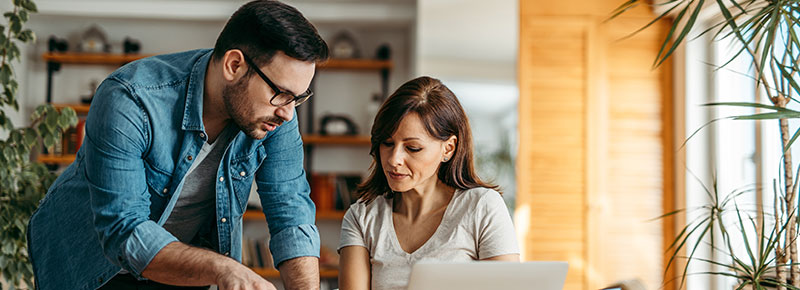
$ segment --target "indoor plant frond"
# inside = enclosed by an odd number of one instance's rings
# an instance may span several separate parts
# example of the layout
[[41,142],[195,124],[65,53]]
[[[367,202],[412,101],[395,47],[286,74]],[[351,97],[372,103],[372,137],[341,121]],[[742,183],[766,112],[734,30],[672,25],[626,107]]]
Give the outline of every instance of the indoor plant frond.
[[[711,198],[700,220],[687,223],[670,248],[673,252],[668,267],[673,262],[693,232],[699,232],[701,237],[694,243],[681,279],[686,279],[688,265],[692,260],[705,261],[692,255],[702,239],[708,232],[721,233],[724,246],[719,248],[712,239],[711,248],[730,258],[728,263],[704,260],[727,270],[703,273],[738,278],[741,282],[740,287],[749,286],[757,290],[767,286],[782,289],[800,289],[800,260],[797,249],[798,229],[797,176],[793,175],[792,148],[800,135],[800,129],[790,132],[789,119],[800,119],[800,111],[788,108],[791,103],[800,104],[796,97],[800,92],[800,87],[796,79],[800,70],[800,0],[665,0],[652,2],[639,0],[628,0],[611,13],[611,20],[638,5],[649,5],[658,13],[654,20],[640,29],[645,29],[660,19],[671,18],[672,24],[660,48],[653,65],[658,66],[671,56],[680,45],[692,37],[710,34],[715,41],[726,39],[738,44],[736,51],[720,68],[730,63],[740,55],[751,59],[756,87],[767,93],[769,104],[750,102],[731,102],[706,104],[712,106],[726,106],[754,108],[758,111],[753,114],[725,117],[736,120],[778,120],[781,134],[782,154],[781,163],[782,173],[775,187],[773,196],[776,203],[771,209],[758,208],[760,223],[751,222],[757,233],[756,245],[750,245],[749,240],[754,236],[748,236],[744,221],[753,219],[736,206],[728,213],[735,213],[739,222],[736,226],[725,226],[721,217],[726,211],[717,198]],[[712,19],[705,30],[697,32],[703,10],[709,10],[720,17]],[[745,244],[748,257],[738,257],[732,245],[733,241],[741,239]],[[763,227],[766,218],[771,218],[772,229],[768,230]],[[768,271],[774,271],[775,275],[768,275]]]
[[41,142],[52,150],[63,130],[76,124],[77,118],[74,110],[66,109],[59,111],[48,105],[43,105],[36,108],[31,117],[31,124],[27,127],[16,128],[8,116],[8,110],[19,111],[18,83],[15,79],[13,63],[19,60],[21,54],[17,43],[33,42],[36,35],[29,29],[25,29],[23,25],[36,10],[36,5],[30,0],[13,0],[13,10],[3,14],[7,21],[7,26],[0,25],[0,92],[0,132],[8,136],[0,142],[0,216],[0,278],[8,282],[11,287],[17,288],[26,284],[32,288],[33,273],[27,251],[26,233],[28,221],[55,177],[43,164],[31,162],[31,150]]

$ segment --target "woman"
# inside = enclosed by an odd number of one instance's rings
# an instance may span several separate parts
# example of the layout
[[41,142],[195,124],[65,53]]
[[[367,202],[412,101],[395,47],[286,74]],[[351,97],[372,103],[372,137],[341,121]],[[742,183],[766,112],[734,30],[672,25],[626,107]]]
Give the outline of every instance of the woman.
[[493,185],[482,182],[474,172],[470,128],[464,111],[453,93],[437,79],[421,77],[404,84],[385,101],[377,114],[372,130],[371,151],[374,161],[369,178],[359,188],[360,200],[349,208],[343,220],[340,248],[340,268],[339,285],[341,289],[404,289],[408,282],[411,266],[420,261],[434,261],[451,262],[481,260],[519,261],[519,252],[511,219],[502,198]]

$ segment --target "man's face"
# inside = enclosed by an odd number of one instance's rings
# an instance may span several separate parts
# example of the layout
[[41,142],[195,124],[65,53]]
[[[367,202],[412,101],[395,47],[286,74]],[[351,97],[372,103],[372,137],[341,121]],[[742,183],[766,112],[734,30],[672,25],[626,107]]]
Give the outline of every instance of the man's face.
[[[284,106],[278,107],[271,105],[270,100],[275,93],[264,80],[259,77],[254,71],[249,74],[238,79],[234,84],[226,85],[223,89],[223,100],[226,111],[240,129],[251,138],[258,139],[264,138],[268,131],[273,131],[284,122],[292,119],[295,106],[294,102]],[[313,62],[306,62],[294,59],[279,51],[269,64],[260,68],[263,72],[280,90],[290,92],[295,95],[300,95],[308,89],[315,71],[315,66]]]

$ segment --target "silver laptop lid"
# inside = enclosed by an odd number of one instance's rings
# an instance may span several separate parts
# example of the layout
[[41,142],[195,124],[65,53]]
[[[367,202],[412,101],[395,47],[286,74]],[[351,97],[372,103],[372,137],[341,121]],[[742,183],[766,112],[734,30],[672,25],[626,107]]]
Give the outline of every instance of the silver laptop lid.
[[519,289],[554,290],[562,290],[564,284],[568,268],[567,262],[555,261],[539,262],[541,261],[520,263],[508,262],[480,261],[482,262],[456,263],[434,263],[420,262],[413,266],[407,290],[421,290],[436,289],[445,290],[500,289],[515,290]]

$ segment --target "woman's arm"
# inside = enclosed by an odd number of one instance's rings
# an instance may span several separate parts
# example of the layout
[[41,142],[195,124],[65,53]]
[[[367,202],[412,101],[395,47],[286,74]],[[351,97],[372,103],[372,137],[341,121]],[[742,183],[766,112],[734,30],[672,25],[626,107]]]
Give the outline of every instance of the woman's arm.
[[481,261],[495,261],[514,262],[520,262],[520,255],[518,254],[508,254],[506,255],[502,255],[481,259]]
[[371,267],[369,259],[369,254],[367,249],[361,246],[346,246],[340,250],[339,290],[355,290],[370,289],[371,281]]

